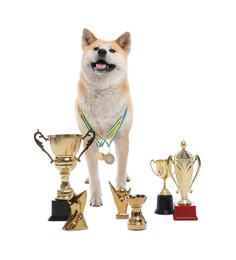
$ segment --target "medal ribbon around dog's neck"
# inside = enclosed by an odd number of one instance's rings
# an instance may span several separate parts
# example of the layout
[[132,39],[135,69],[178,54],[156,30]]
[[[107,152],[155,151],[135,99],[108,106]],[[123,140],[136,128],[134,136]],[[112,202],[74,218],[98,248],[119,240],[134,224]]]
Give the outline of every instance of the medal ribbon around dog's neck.
[[[97,147],[97,148],[101,148],[106,143],[109,149],[111,145],[111,144],[115,138],[119,130],[123,123],[127,113],[128,109],[128,106],[125,110],[124,114],[120,117],[110,129],[106,137],[107,138],[104,138],[90,125],[82,111],[82,110],[79,111],[80,115],[81,118],[85,126],[88,130],[93,130],[96,134],[95,142]],[[112,164],[114,161],[115,160],[113,155],[109,152],[106,156],[101,153],[99,151],[96,157],[101,160],[105,160],[108,164]]]

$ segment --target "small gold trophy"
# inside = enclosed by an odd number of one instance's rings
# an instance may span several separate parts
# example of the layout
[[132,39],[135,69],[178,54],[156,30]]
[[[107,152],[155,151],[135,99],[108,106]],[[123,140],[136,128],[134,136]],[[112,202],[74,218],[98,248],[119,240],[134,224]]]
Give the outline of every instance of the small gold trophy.
[[[167,167],[167,159],[161,159],[157,160],[151,160],[150,163],[151,168],[155,175],[156,175],[162,179],[163,181],[163,188],[159,194],[157,196],[157,209],[153,212],[157,214],[166,215],[173,214],[173,199],[171,194],[167,188],[166,187],[166,182],[167,178],[169,178],[171,174],[169,170],[169,167]],[[156,172],[153,168],[152,164],[156,164]]]
[[[72,171],[76,166],[78,160],[80,163],[80,158],[93,142],[95,138],[95,134],[93,131],[89,130],[85,136],[77,134],[68,134],[50,135],[46,139],[43,134],[38,130],[34,135],[34,139],[36,143],[49,157],[51,161],[60,172],[61,179],[61,183],[60,187],[57,192],[56,200],[52,200],[52,216],[48,219],[51,221],[62,221],[67,220],[70,214],[70,209],[69,205],[67,201],[71,199],[74,195],[74,191],[71,186],[69,180],[70,171]],[[52,151],[55,156],[54,160],[50,155],[44,148],[43,143],[36,138],[41,138],[45,141],[49,141],[51,146]],[[76,156],[81,144],[81,141],[90,135],[91,134],[93,135],[88,141],[86,146],[77,159]]]
[[67,221],[63,227],[62,229],[65,230],[69,231],[74,230],[83,230],[88,229],[88,226],[84,217],[83,211],[84,211],[87,195],[87,191],[85,191],[81,193],[77,195],[78,194],[74,194],[74,196],[68,201],[69,205],[70,203],[71,213]]
[[[168,157],[167,164],[169,168],[170,172],[172,172],[171,166],[173,163],[175,171],[171,176],[178,189],[176,193],[180,192],[181,198],[175,205],[174,212],[174,220],[197,220],[196,212],[196,208],[195,204],[191,202],[188,198],[188,192],[192,193],[191,189],[194,182],[200,170],[201,162],[199,156],[197,155],[194,156],[185,150],[186,146],[186,142],[182,140],[181,144],[182,150],[173,157],[171,155]],[[193,166],[196,161],[198,162],[198,166],[194,178],[193,178]],[[176,180],[173,176],[175,172]]]
[[114,199],[118,212],[116,215],[116,219],[128,219],[129,217],[129,216],[126,211],[127,211],[128,204],[126,200],[125,201],[125,197],[130,195],[131,188],[127,191],[126,189],[122,187],[117,190],[115,190],[115,189],[111,183],[109,181],[109,183],[112,193]]
[[131,215],[131,216],[128,222],[128,229],[131,230],[142,230],[146,229],[146,222],[141,210],[142,205],[144,204],[148,196],[140,194],[135,194],[137,195],[132,195],[126,196],[126,199],[128,203],[131,207],[132,208]]

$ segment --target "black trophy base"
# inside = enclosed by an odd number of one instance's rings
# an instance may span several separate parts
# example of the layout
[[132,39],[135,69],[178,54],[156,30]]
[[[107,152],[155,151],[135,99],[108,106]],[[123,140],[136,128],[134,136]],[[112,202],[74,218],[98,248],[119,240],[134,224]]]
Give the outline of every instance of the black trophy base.
[[47,220],[52,221],[67,221],[70,215],[71,211],[69,203],[67,201],[59,200],[52,200],[52,213],[51,217]]
[[155,214],[168,215],[172,214],[174,213],[173,204],[173,200],[172,195],[158,195],[157,198],[157,207],[155,211],[154,212]]

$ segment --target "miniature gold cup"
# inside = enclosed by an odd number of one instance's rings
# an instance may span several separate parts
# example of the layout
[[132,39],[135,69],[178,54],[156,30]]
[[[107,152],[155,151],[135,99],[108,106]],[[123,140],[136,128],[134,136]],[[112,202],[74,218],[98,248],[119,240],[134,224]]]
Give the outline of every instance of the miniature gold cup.
[[[163,180],[163,187],[161,191],[157,196],[157,206],[154,212],[154,213],[158,214],[165,215],[173,214],[173,199],[171,194],[167,188],[166,187],[166,180],[170,177],[171,173],[168,166],[167,165],[167,159],[161,159],[157,160],[151,160],[150,163],[151,168],[155,175],[159,177]],[[156,170],[153,169],[153,165],[155,164],[156,166]]]
[[[167,165],[167,159],[162,159],[156,160],[156,161],[152,159],[150,162],[150,164],[151,168],[155,175],[156,175],[162,179],[163,181],[163,187],[160,193],[158,194],[163,195],[169,195],[171,194],[167,188],[166,187],[166,182],[167,178],[169,178],[171,174],[168,166]],[[157,165],[156,166],[156,172],[153,168],[153,164]]]

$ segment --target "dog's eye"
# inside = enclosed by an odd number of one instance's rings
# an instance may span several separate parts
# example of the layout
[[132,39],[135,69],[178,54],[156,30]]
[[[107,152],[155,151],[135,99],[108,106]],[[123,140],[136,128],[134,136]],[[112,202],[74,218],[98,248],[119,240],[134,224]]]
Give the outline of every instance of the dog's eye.
[[113,49],[108,50],[112,53],[113,53],[117,52]]
[[95,47],[94,50],[97,51],[99,50],[99,47]]

